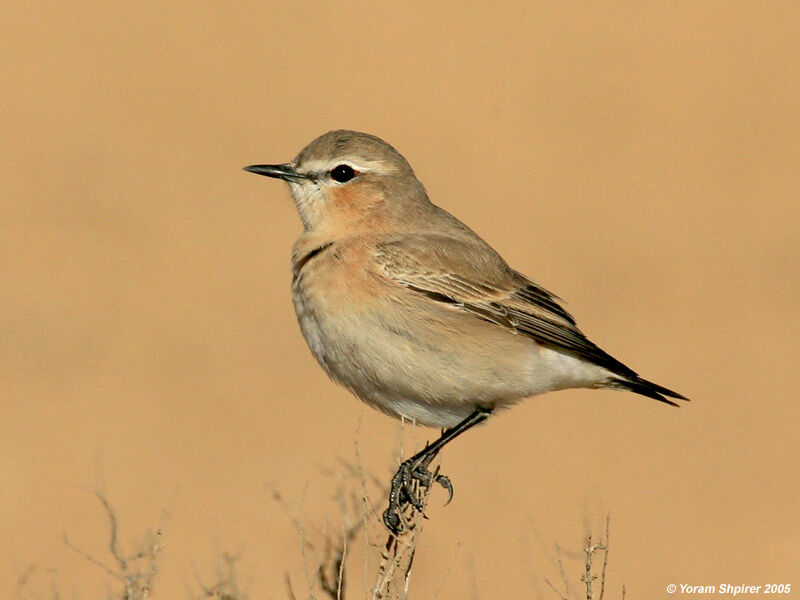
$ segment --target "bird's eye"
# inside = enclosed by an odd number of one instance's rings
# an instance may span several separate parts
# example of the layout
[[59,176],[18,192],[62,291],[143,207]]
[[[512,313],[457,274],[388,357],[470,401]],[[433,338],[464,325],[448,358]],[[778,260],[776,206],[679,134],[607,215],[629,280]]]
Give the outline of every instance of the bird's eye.
[[359,173],[348,165],[342,164],[337,166],[330,171],[330,175],[333,180],[340,183],[344,183],[349,181],[355,177]]

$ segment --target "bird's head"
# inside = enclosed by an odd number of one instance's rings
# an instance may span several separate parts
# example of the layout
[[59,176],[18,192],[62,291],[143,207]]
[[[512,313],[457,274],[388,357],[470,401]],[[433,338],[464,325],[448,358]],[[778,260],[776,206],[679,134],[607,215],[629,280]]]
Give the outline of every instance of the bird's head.
[[285,180],[288,184],[306,230],[353,227],[359,224],[374,228],[402,217],[406,213],[429,203],[424,189],[405,158],[390,145],[379,138],[369,134],[346,130],[335,130],[320,136],[303,149],[291,163],[247,166],[245,170],[258,174]]

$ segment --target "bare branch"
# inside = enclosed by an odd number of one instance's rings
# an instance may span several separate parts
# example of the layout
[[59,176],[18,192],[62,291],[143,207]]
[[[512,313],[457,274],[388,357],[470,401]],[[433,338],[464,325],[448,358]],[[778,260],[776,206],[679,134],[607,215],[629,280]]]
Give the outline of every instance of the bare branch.
[[581,579],[585,584],[586,588],[586,600],[593,600],[593,592],[592,581],[596,578],[592,573],[592,559],[595,548],[592,544],[592,538],[591,533],[587,538],[584,549],[585,557],[584,573]]
[[[372,600],[376,600],[388,598],[392,584],[396,579],[397,572],[402,571],[404,595],[407,596],[408,585],[419,533],[421,532],[423,514],[411,508],[409,514],[400,514],[403,521],[403,530],[398,534],[389,533],[382,553],[375,584],[372,591]],[[421,491],[421,496],[424,508],[427,504],[429,489],[424,487]],[[419,487],[414,492],[419,493]]]
[[297,600],[296,595],[295,595],[292,587],[291,580],[289,573],[285,573],[285,583],[287,590],[287,594],[290,600]]
[[565,592],[564,593],[567,600],[570,596],[569,582],[565,572],[562,559],[560,546],[556,545],[557,561]]
[[239,586],[236,570],[236,563],[241,559],[241,554],[233,555],[224,551],[221,556],[221,563],[217,569],[217,573],[216,582],[210,586],[204,585],[198,578],[198,583],[202,591],[200,599],[211,598],[215,598],[221,600],[246,600],[246,596]]
[[109,542],[109,549],[112,556],[116,560],[120,567],[121,572],[126,572],[128,567],[126,559],[122,555],[119,550],[118,543],[118,525],[115,512],[110,505],[106,497],[102,495],[99,491],[94,491],[95,495],[103,505],[109,520],[109,527],[110,531]]
[[567,596],[565,596],[560,592],[557,589],[553,584],[548,578],[544,579],[546,583],[555,594],[562,600],[568,600]]
[[[124,586],[120,596],[123,600],[146,600],[150,595],[153,580],[157,572],[157,559],[163,547],[161,540],[161,528],[157,529],[155,533],[150,533],[148,541],[144,542],[141,548],[126,558],[120,550],[118,532],[118,522],[116,514],[108,499],[99,492],[94,492],[95,496],[100,500],[106,512],[109,522],[109,552],[119,568],[115,570],[90,554],[84,551],[71,542],[66,534],[62,535],[65,545],[77,553],[86,560],[101,569],[110,576],[121,581]],[[167,516],[162,513],[162,520]]]
[[[566,554],[570,560],[580,560],[582,555],[582,573],[579,580],[585,585],[580,598],[587,600],[605,600],[606,584],[606,578],[608,569],[610,528],[610,514],[606,514],[605,531],[600,541],[595,543],[591,532],[588,533],[581,553],[562,552],[560,546],[556,544],[556,561],[565,591],[561,592],[549,579],[543,578],[548,587],[557,595],[560,600],[568,600],[572,597],[569,587],[569,580],[566,575],[562,554]],[[603,552],[603,559],[598,576],[595,555],[599,552]],[[594,582],[600,578],[600,586],[599,595],[595,595]],[[623,585],[623,600],[625,591]]]
[[111,576],[124,581],[124,575],[113,570],[100,561],[95,558],[78,547],[71,542],[66,534],[63,534],[62,539],[67,546],[89,562],[93,564],[101,569]]
[[607,512],[605,526],[605,540],[603,545],[604,553],[604,558],[601,573],[601,586],[599,596],[599,600],[604,600],[604,596],[606,583],[606,576],[608,560],[610,528],[610,513]]

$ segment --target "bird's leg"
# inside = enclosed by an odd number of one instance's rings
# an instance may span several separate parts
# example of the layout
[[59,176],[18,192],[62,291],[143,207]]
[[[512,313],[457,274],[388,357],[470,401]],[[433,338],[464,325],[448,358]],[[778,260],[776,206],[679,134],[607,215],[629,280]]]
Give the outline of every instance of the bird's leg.
[[453,487],[448,477],[429,470],[429,465],[445,445],[470,428],[484,421],[493,410],[489,408],[478,408],[456,426],[444,430],[439,438],[408,459],[402,462],[392,479],[389,491],[389,498],[388,507],[383,514],[383,521],[387,528],[395,534],[399,533],[401,522],[400,513],[408,504],[422,513],[423,507],[422,499],[415,493],[412,482],[417,481],[421,487],[429,488],[432,483],[437,483],[447,490],[449,495],[448,502],[453,498]]

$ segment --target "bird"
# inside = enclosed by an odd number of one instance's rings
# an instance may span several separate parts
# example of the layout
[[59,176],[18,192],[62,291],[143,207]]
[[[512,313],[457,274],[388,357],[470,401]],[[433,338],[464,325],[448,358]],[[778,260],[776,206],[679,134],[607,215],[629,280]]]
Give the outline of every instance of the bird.
[[430,470],[430,463],[447,443],[489,417],[494,412],[541,393],[572,388],[606,388],[630,391],[676,407],[685,396],[647,380],[587,339],[558,297],[513,268],[477,233],[431,200],[406,159],[393,146],[371,134],[342,129],[328,132],[311,141],[290,163],[251,165],[244,170],[287,182],[304,229],[292,250],[292,297],[300,329],[315,358],[330,378],[342,385],[367,404],[391,416],[442,430],[441,436],[401,464],[391,481],[383,523],[395,534],[403,527],[401,513],[409,505],[422,512],[422,501],[416,490],[438,483],[452,496],[453,486],[446,476]]

